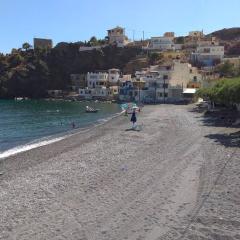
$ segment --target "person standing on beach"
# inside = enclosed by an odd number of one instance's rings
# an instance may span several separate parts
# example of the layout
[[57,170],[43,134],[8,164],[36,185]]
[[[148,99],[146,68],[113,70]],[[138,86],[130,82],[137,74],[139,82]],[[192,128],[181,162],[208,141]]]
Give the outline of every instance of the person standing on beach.
[[132,126],[133,130],[135,127],[135,123],[137,122],[136,113],[135,109],[133,109],[132,116],[131,117],[131,121],[133,125]]

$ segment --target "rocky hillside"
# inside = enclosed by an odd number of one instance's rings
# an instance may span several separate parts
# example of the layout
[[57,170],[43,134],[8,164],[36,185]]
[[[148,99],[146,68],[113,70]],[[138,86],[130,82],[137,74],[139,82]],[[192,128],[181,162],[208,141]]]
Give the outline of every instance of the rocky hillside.
[[[96,50],[85,52],[79,52],[79,43],[59,43],[57,46],[49,51],[35,51],[31,49],[22,50],[24,49],[14,50],[11,54],[5,55],[0,54],[0,98],[27,97],[33,98],[44,97],[47,89],[66,89],[69,85],[71,73],[85,73],[97,70],[106,70],[112,68],[124,69],[127,63],[136,58],[141,53],[141,49],[136,47],[122,48],[118,48],[114,46],[105,47],[100,50]],[[127,71],[126,69],[126,73],[133,73]]]
[[224,29],[216,31],[208,35],[209,36],[211,36],[219,38],[220,40],[227,41],[236,40],[240,40],[240,28],[224,28]]
[[148,58],[144,57],[138,57],[128,62],[125,66],[123,70],[124,73],[128,74],[132,74],[132,75],[137,71],[142,70],[140,69],[145,68],[149,66],[149,63]]

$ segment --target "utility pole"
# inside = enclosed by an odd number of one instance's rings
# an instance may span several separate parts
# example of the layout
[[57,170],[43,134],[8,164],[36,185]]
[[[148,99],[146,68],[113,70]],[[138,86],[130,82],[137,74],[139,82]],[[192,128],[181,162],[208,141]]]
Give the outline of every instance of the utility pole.
[[134,43],[135,31],[135,30],[133,30],[133,41]]
[[144,40],[144,36],[145,38],[144,30],[143,32],[143,42]]

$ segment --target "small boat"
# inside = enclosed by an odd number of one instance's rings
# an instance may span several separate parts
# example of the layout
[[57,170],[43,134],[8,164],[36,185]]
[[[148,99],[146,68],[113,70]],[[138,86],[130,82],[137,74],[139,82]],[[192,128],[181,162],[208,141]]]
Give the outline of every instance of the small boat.
[[15,97],[16,102],[17,101],[21,101],[25,99],[21,97],[20,97]]
[[84,110],[88,113],[94,113],[98,112],[99,109],[95,109],[91,107],[87,106],[86,105],[86,110]]

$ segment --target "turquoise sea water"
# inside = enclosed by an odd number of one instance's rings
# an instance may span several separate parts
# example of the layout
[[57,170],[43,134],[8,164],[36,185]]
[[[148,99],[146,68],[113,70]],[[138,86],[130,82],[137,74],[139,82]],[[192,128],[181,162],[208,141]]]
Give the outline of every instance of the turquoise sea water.
[[[83,128],[100,122],[115,115],[121,111],[119,105],[107,103],[83,102],[50,101],[44,100],[24,100],[20,101],[10,100],[0,100],[0,152],[2,152],[20,145],[23,145],[42,138],[67,132],[72,130],[72,123],[74,122],[76,128]],[[85,110],[86,105],[100,109],[98,113],[86,113]]]

